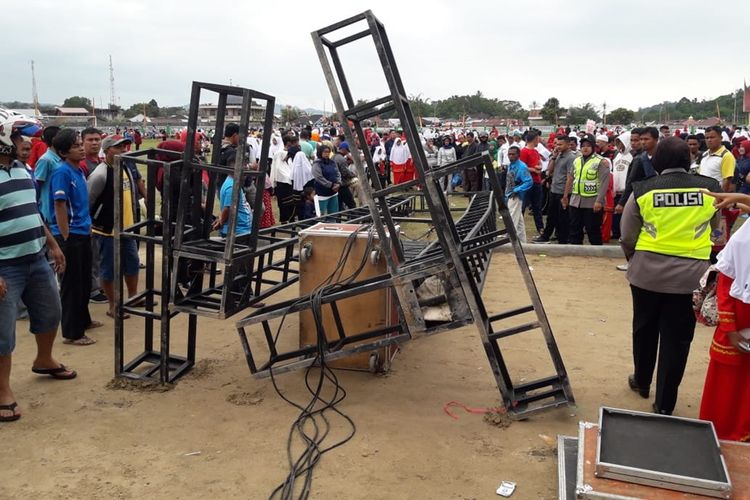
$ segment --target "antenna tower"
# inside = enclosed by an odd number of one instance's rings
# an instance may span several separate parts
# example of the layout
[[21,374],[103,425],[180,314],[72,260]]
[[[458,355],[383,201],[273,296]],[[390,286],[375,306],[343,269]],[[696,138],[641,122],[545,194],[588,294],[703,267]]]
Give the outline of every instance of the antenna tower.
[[34,62],[35,61],[31,60],[32,85],[32,94],[33,104],[36,116],[40,115],[39,107],[39,103],[37,89],[35,74],[35,69]]
[[109,68],[110,90],[110,102],[109,106],[111,110],[115,109],[117,105],[116,101],[115,92],[115,84],[113,67],[112,58],[109,54]]

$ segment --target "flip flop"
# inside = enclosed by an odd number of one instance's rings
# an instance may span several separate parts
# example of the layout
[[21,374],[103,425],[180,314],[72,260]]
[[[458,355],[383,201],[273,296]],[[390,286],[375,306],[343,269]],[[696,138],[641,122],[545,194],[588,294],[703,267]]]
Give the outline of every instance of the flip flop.
[[[123,320],[131,318],[129,317],[131,316],[127,313],[123,313],[122,312],[121,317]],[[107,310],[106,315],[114,319],[115,317],[114,313],[110,312],[112,311],[108,311]]]
[[6,405],[0,405],[0,410],[5,410],[14,412],[12,416],[0,416],[0,422],[10,422],[15,421],[21,418],[21,414],[14,413],[18,405],[14,402]]
[[74,340],[70,339],[64,339],[63,342],[64,344],[81,346],[85,346],[95,344],[96,340],[90,338],[84,335],[83,337]]
[[90,324],[85,328],[85,330],[89,330],[98,328],[103,326],[103,323],[99,321],[95,320],[92,320]]
[[75,371],[69,369],[62,364],[61,364],[56,368],[38,368],[32,367],[32,372],[37,374],[44,375],[48,375],[55,379],[63,380],[67,380],[76,378],[77,374]]

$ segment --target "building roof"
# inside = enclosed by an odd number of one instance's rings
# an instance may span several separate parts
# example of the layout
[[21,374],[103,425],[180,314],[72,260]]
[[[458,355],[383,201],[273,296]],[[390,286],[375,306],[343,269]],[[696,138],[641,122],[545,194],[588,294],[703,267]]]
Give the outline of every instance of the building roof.
[[151,119],[147,117],[142,114],[138,114],[128,120],[129,122],[136,123],[136,122],[141,123],[145,122],[150,124],[151,120]]
[[[711,117],[704,119],[695,121],[693,125],[700,128],[705,128],[711,126],[719,125],[722,121],[717,117]],[[687,121],[683,122],[687,125],[688,123]]]
[[17,108],[15,109],[11,109],[7,110],[10,111],[14,113],[24,115],[30,117],[35,117],[36,115],[36,111],[32,108]]
[[528,118],[530,120],[542,120],[541,111],[540,109],[532,109],[529,111]]
[[79,115],[81,114],[88,115],[89,111],[87,109],[80,107],[56,107],[55,110],[61,114],[74,114]]
[[[241,107],[243,98],[240,96],[232,95],[228,95],[226,103],[228,107]],[[204,108],[218,108],[218,104],[210,103],[203,103],[198,106]],[[265,106],[263,106],[251,99],[251,108],[260,108],[265,109]]]

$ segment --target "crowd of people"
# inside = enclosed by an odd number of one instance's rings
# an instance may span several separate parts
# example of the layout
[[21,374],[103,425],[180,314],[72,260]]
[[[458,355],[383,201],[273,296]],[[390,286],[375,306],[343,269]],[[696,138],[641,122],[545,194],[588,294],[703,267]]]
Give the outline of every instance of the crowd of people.
[[[721,438],[742,439],[750,438],[750,405],[740,418],[726,413],[727,386],[743,394],[749,390],[741,382],[750,367],[748,273],[748,252],[744,251],[750,224],[731,235],[741,208],[750,209],[750,138],[746,129],[713,127],[692,133],[647,127],[580,130],[560,127],[545,138],[535,129],[500,134],[498,130],[425,130],[415,145],[398,130],[366,130],[366,144],[355,149],[371,156],[379,186],[407,183],[419,190],[412,152],[421,147],[429,168],[440,167],[477,154],[490,155],[517,235],[526,241],[525,212],[530,210],[537,243],[582,244],[585,236],[593,246],[619,238],[628,263],[619,267],[627,271],[633,298],[633,373],[627,381],[631,389],[648,398],[653,375],[657,372],[654,411],[669,414],[674,410],[695,327],[692,294],[713,261],[720,275],[717,288],[720,322],[715,334],[701,415],[715,422]],[[14,421],[21,416],[10,387],[11,354],[15,344],[16,318],[27,315],[39,349],[33,371],[65,381],[77,375],[51,355],[58,324],[66,345],[85,346],[96,342],[86,332],[103,325],[89,314],[89,302],[109,303],[107,315],[115,317],[113,244],[115,157],[137,145],[134,132],[107,135],[92,127],[79,131],[51,126],[42,128],[36,121],[0,112],[4,132],[0,137],[0,421]],[[236,233],[240,238],[254,230],[333,213],[363,204],[362,184],[377,181],[358,175],[351,148],[340,128],[275,130],[270,139],[268,165],[259,164],[262,132],[254,129],[244,140],[236,123],[224,128],[218,163],[232,166],[241,154],[250,169],[268,169],[265,184],[259,186],[246,176],[237,212]],[[139,219],[139,201],[147,196],[144,180],[135,165],[122,162],[123,219],[126,226]],[[468,194],[490,189],[490,172],[470,167],[440,181],[444,192]],[[217,184],[218,210],[211,225],[219,236],[226,236],[236,179],[225,174]],[[137,245],[130,240],[124,247],[122,269],[129,297],[138,293],[139,260]],[[188,135],[182,131],[175,138],[163,137],[157,149],[184,152]],[[194,153],[204,155],[207,138],[198,134]],[[263,191],[260,208],[254,205],[259,188]],[[204,200],[208,187],[208,175],[202,177]],[[163,189],[163,174],[156,179],[158,193]]]

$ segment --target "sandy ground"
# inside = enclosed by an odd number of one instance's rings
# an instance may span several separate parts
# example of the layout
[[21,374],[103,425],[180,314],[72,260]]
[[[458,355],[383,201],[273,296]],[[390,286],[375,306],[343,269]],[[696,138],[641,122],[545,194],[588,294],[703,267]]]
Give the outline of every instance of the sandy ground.
[[[346,371],[338,374],[349,395],[339,407],[355,421],[358,432],[350,442],[326,455],[316,469],[312,498],[429,499],[492,499],[502,479],[519,483],[514,498],[556,498],[557,476],[554,436],[575,433],[578,420],[596,420],[599,406],[606,405],[648,411],[651,403],[628,390],[626,379],[631,370],[630,339],[631,296],[623,274],[614,269],[619,260],[530,255],[529,259],[573,385],[578,407],[560,409],[507,426],[492,425],[478,415],[457,411],[458,421],[443,412],[444,403],[455,400],[476,407],[497,407],[500,397],[475,329],[467,328],[405,343],[391,370],[385,377]],[[105,316],[105,306],[92,306],[93,315],[106,326],[91,333],[98,343],[91,347],[56,346],[58,358],[80,372],[76,381],[55,381],[31,374],[34,344],[24,321],[18,323],[19,337],[12,382],[25,416],[18,422],[0,425],[2,483],[0,498],[266,498],[286,474],[286,437],[297,412],[276,395],[270,381],[251,378],[232,321],[199,320],[198,367],[168,392],[138,391],[107,388],[113,374],[112,321]],[[483,292],[490,311],[499,311],[525,302],[511,256],[496,254]],[[551,373],[541,338],[523,333],[502,346],[512,372],[520,381]],[[711,331],[699,326],[675,414],[697,417]],[[280,386],[290,397],[306,401],[301,372],[278,376]],[[130,327],[129,360],[142,348],[134,327]],[[179,353],[185,317],[177,317],[173,335]],[[340,421],[333,428],[343,431]]]

